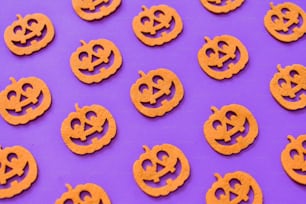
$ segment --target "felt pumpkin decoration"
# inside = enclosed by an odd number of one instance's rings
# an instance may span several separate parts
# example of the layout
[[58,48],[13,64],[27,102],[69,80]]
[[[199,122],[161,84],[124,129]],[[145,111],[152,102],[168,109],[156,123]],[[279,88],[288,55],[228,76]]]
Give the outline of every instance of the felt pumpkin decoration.
[[63,121],[62,125],[61,130],[62,137],[67,147],[74,153],[82,155],[94,152],[101,149],[105,146],[109,144],[116,134],[116,124],[115,120],[109,111],[103,107],[95,104],[90,106],[85,106],[81,108],[76,103],[75,107],[76,111],[69,114],[67,118]]
[[121,3],[121,0],[72,0],[72,5],[74,10],[81,19],[88,21],[99,20],[104,18],[104,17],[108,16],[117,10]]
[[29,189],[34,182],[37,178],[38,171],[36,162],[34,158],[30,152],[26,149],[20,146],[15,146],[11,147],[4,148],[0,147],[0,199],[6,198],[10,198],[21,193],[23,191]]
[[[88,84],[97,83],[109,77],[114,74],[118,71],[122,64],[122,58],[121,54],[119,50],[112,42],[105,39],[100,39],[96,40],[92,40],[87,44],[83,41],[81,41],[82,46],[77,49],[70,57],[70,65],[75,76],[81,81]],[[113,62],[110,61],[113,57]]]
[[178,77],[171,71],[166,69],[161,68],[154,70],[150,71],[145,75],[141,70],[139,73],[141,77],[131,86],[130,93],[131,99],[134,105],[139,112],[148,117],[152,117],[161,116],[170,111],[177,106],[182,99],[184,94],[184,90],[182,85]]
[[[244,172],[240,171],[235,171],[237,172],[233,172],[225,174],[223,178],[218,174],[216,172],[215,176],[217,180],[211,187],[206,194],[206,204],[235,204],[242,203],[263,204],[263,195],[259,185],[254,178],[250,175]],[[253,200],[250,200],[250,196],[251,192],[254,195]]]
[[[170,144],[164,144],[155,146],[150,150],[147,146],[143,146],[145,153],[142,154],[138,160],[136,160],[133,166],[133,170],[134,178],[139,187],[147,194],[154,197],[165,196],[174,191],[179,187],[183,185],[188,178],[190,174],[190,166],[188,161],[184,154],[181,150],[174,146]],[[167,178],[167,175],[176,173],[176,178],[168,178],[165,183],[162,183],[162,180]],[[178,170],[178,165],[180,165],[182,169]],[[157,185],[150,185],[150,181]],[[145,167],[145,162],[150,163]],[[162,184],[158,186],[157,184]]]
[[110,199],[105,191],[99,186],[95,184],[91,183],[87,183],[82,185],[83,184],[78,185],[74,188],[72,188],[72,186],[68,184],[66,184],[68,191],[62,194],[62,196],[57,200],[56,200],[55,204],[67,204],[65,203],[74,204],[111,204],[111,203]]
[[32,120],[33,120],[40,116],[50,107],[51,103],[51,95],[49,90],[47,86],[41,79],[34,77],[22,78],[18,81],[12,77],[10,79],[12,83],[5,88],[0,94],[0,113],[4,120],[10,124],[14,125],[25,124]]
[[243,70],[248,62],[249,57],[248,56],[248,52],[244,45],[236,38],[232,36],[228,35],[223,35],[221,36],[217,36],[211,40],[207,37],[205,37],[206,44],[199,50],[198,55],[198,61],[203,71],[209,76],[214,79],[221,80],[230,78],[234,75],[238,73]]
[[306,150],[305,146],[306,142],[306,133],[305,135],[301,135],[295,139],[294,137],[289,135],[288,139],[290,142],[281,153],[281,162],[284,169],[287,174],[290,178],[296,182],[301,184],[306,185],[306,159],[305,161]]
[[306,107],[306,67],[298,64],[294,64],[283,68],[279,65],[277,66],[278,72],[275,74],[270,82],[270,91],[275,100],[283,107],[289,110],[295,110],[302,109]]
[[292,42],[297,40],[305,34],[306,30],[306,15],[304,11],[297,5],[291,2],[287,2],[274,6],[272,2],[270,4],[271,10],[269,10],[264,18],[264,24],[266,29],[269,33],[271,35],[278,40],[284,42]]
[[17,20],[13,22],[10,26],[7,27],[4,33],[4,39],[6,44],[10,51],[17,55],[29,55],[35,52],[40,50],[45,47],[53,40],[55,33],[52,23],[48,17],[40,13],[36,13],[34,14],[30,14],[23,17],[18,14],[17,16]]
[[209,11],[213,13],[219,14],[224,13],[228,13],[240,7],[244,2],[244,0],[201,0],[202,5]]
[[237,154],[242,150],[246,148],[253,143],[256,138],[258,134],[258,125],[255,118],[252,114],[246,107],[236,104],[230,104],[232,105],[223,106],[219,111],[216,107],[212,107],[213,114],[209,118],[204,124],[203,131],[206,139],[210,146],[217,152],[221,154],[226,155]]
[[164,44],[173,40],[182,32],[183,28],[183,23],[179,15],[176,10],[166,5],[157,5],[150,8],[142,7],[142,12],[139,13],[138,16],[134,17],[133,22],[133,29],[135,34],[140,41],[149,46],[155,46]]

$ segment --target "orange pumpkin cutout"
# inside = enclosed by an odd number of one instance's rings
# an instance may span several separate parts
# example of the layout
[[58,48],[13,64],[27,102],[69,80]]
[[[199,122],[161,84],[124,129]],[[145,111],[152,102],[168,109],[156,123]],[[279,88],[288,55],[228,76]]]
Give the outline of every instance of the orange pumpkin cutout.
[[21,193],[23,191],[29,189],[34,182],[37,178],[38,171],[36,162],[31,153],[26,149],[20,146],[12,146],[14,147],[0,148],[0,199],[6,198],[10,198]]
[[205,37],[206,44],[199,50],[198,55],[198,61],[203,71],[209,76],[214,79],[221,80],[230,78],[234,75],[238,73],[243,70],[248,62],[249,57],[248,56],[248,52],[244,45],[236,38],[232,36],[228,35],[223,35],[221,36],[217,36],[211,40],[207,37]]
[[213,13],[219,14],[224,13],[228,13],[240,7],[244,2],[244,0],[201,0],[202,5],[209,11]]
[[[250,175],[244,172],[240,171],[225,174],[223,178],[220,175],[216,173],[215,176],[217,180],[208,191],[206,194],[206,204],[233,204],[244,203],[263,204],[263,195],[261,190],[258,184],[254,178]],[[250,196],[251,192],[254,195],[252,201],[251,200]]]
[[[297,40],[305,34],[306,30],[306,15],[304,11],[297,5],[290,2],[286,2],[282,4],[279,4],[275,7],[272,2],[270,4],[271,10],[269,10],[264,18],[264,24],[266,29],[269,33],[271,35],[278,40],[284,42],[292,42]],[[300,21],[301,18],[301,23]]]
[[72,5],[74,10],[80,18],[81,18],[87,21],[99,20],[104,18],[104,17],[108,16],[117,10],[121,3],[121,0],[72,0]]
[[62,196],[57,200],[56,200],[55,204],[64,204],[68,203],[75,204],[111,204],[111,202],[106,192],[99,186],[95,184],[91,183],[86,183],[88,184],[78,185],[73,189],[71,185],[67,184],[66,185],[68,191],[62,194]]
[[[87,44],[83,41],[81,41],[82,46],[77,49],[70,57],[70,65],[75,76],[81,81],[88,84],[98,83],[114,74],[118,71],[122,64],[122,58],[121,54],[119,50],[112,42],[105,39],[100,39],[98,40],[92,40]],[[110,62],[111,58],[113,58],[113,63]]]
[[[188,178],[190,174],[190,166],[188,161],[184,154],[181,150],[174,146],[170,144],[164,144],[155,146],[150,150],[147,146],[143,146],[145,153],[142,154],[138,160],[136,160],[133,166],[133,170],[134,178],[139,187],[147,194],[154,197],[165,196],[174,191],[179,187],[183,185]],[[156,184],[160,184],[165,177],[170,174],[174,174],[174,172],[178,174],[176,178],[168,178],[165,183],[159,186],[150,185],[150,182]],[[180,163],[181,169],[179,173],[177,167]],[[144,168],[145,162],[149,162],[149,164]]]
[[306,162],[305,158],[306,152],[306,133],[305,135],[301,135],[295,139],[294,137],[289,135],[288,138],[290,142],[281,153],[281,159],[282,165],[285,171],[290,178],[296,182],[301,184],[306,185]]
[[62,137],[67,147],[74,153],[82,155],[92,153],[103,148],[105,146],[109,144],[116,134],[116,124],[115,120],[109,111],[102,106],[98,105],[85,106],[81,108],[76,103],[76,111],[69,114],[67,118],[63,121],[62,125],[61,130]]
[[243,106],[236,104],[230,104],[232,105],[223,106],[219,111],[216,107],[212,107],[213,115],[211,115],[204,125],[203,131],[206,139],[210,146],[217,152],[221,154],[226,155],[236,154],[246,148],[253,143],[256,138],[258,134],[258,125],[253,115],[248,109]]
[[149,46],[155,46],[164,44],[173,40],[182,32],[183,28],[183,23],[179,15],[176,10],[166,5],[160,5],[156,6],[153,6],[149,9],[144,6],[142,8],[143,11],[138,14],[138,16],[134,17],[133,22],[133,29],[135,34],[140,41],[145,44]]
[[298,64],[293,65],[282,68],[281,65],[278,65],[277,68],[279,72],[275,74],[270,82],[270,90],[272,95],[277,102],[283,107],[289,110],[295,110],[302,109],[306,107],[306,71],[306,67]]
[[134,105],[139,112],[148,117],[152,117],[161,116],[170,111],[177,106],[182,99],[184,94],[184,90],[182,85],[178,77],[171,71],[166,69],[161,68],[159,69],[153,70],[145,74],[141,71],[139,73],[141,78],[136,81],[132,86],[130,92],[131,99]]
[[29,77],[27,78],[21,78],[18,82],[14,78],[10,78],[12,84],[8,85],[0,94],[0,113],[4,120],[10,124],[14,125],[25,124],[31,121],[44,114],[45,111],[47,111],[51,104],[51,95],[49,90],[47,86],[41,79],[34,77]]
[[18,14],[17,16],[18,20],[14,21],[11,25],[6,28],[4,35],[4,39],[6,44],[10,51],[17,55],[29,55],[35,52],[40,50],[45,47],[53,40],[55,33],[52,23],[47,16],[39,13],[30,14],[23,17]]

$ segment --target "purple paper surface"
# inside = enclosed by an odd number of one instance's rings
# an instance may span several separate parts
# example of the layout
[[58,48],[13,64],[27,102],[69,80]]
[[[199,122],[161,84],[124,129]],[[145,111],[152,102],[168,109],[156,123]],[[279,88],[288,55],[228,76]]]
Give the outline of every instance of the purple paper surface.
[[[306,65],[306,36],[293,43],[282,43],[271,37],[264,27],[263,18],[270,8],[269,1],[256,1],[246,0],[240,8],[226,15],[215,15],[206,10],[199,1],[124,1],[116,12],[99,21],[87,22],[78,17],[73,10],[71,2],[59,0],[47,1],[30,0],[26,1],[3,0],[0,9],[0,34],[16,19],[16,14],[26,15],[33,13],[43,13],[51,19],[55,28],[55,37],[52,43],[40,51],[29,56],[17,56],[11,53],[6,46],[2,37],[0,41],[0,91],[10,84],[9,77],[19,78],[34,76],[41,78],[48,86],[52,95],[52,106],[43,116],[25,125],[13,126],[0,119],[0,146],[5,147],[20,145],[30,150],[37,162],[39,170],[38,178],[31,188],[12,198],[0,200],[0,204],[43,203],[54,203],[66,190],[65,184],[77,185],[91,182],[100,185],[107,193],[113,203],[157,203],[174,204],[189,203],[196,204],[205,203],[205,194],[215,180],[214,173],[223,174],[239,170],[247,172],[255,178],[262,190],[265,203],[277,203],[281,204],[304,203],[306,190],[305,186],[297,184],[287,176],[282,167],[280,157],[282,151],[288,143],[287,136],[292,135],[296,137],[305,133],[306,109],[295,111],[284,110],[270,95],[269,82],[277,71],[276,64],[284,66],[298,64]],[[152,146],[169,143],[180,148],[188,158],[191,168],[191,175],[182,187],[165,197],[153,198],[143,193],[134,181],[132,166],[143,152],[142,145]],[[211,114],[210,106],[220,107],[234,103],[240,104],[248,108],[257,120],[259,127],[259,135],[253,144],[239,154],[231,156],[224,156],[217,153],[208,145],[203,134],[203,124]],[[71,152],[63,142],[60,131],[62,122],[70,113],[75,111],[75,102],[82,106],[99,104],[107,108],[115,118],[117,125],[117,135],[110,145],[90,155],[80,156]],[[130,99],[130,87],[139,78],[138,70],[146,72],[159,68],[169,68],[180,78],[185,90],[184,99],[175,109],[162,117],[152,118],[145,117],[136,110]],[[83,84],[73,75],[69,63],[70,55],[81,45],[80,40],[87,41],[104,38],[116,43],[123,57],[123,64],[120,70],[113,76],[99,84],[89,85]],[[197,53],[204,43],[204,36],[212,37],[227,34],[237,37],[247,47],[249,54],[249,61],[245,69],[231,79],[219,81],[210,78],[201,69],[197,60]],[[134,34],[132,28],[132,20],[141,10],[142,5],[148,6],[166,4],[176,9],[183,21],[184,29],[177,39],[160,47],[148,47],[141,43]],[[302,8],[306,11],[306,1],[291,0]],[[275,0],[274,5],[285,1]]]

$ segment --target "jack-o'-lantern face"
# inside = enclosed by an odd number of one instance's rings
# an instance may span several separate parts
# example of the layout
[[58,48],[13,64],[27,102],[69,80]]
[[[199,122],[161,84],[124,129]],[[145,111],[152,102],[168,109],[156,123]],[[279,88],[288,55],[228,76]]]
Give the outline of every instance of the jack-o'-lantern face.
[[81,81],[88,84],[94,83],[98,83],[114,74],[118,71],[122,64],[122,57],[120,52],[118,48],[110,41],[103,39],[95,40],[91,41],[87,44],[81,40],[82,46],[77,49],[71,56],[70,61],[70,65],[75,76]]
[[241,6],[243,4],[244,0],[201,0],[202,5],[209,11],[215,13],[219,14],[222,13],[229,13],[229,12],[234,10]]
[[274,75],[270,83],[270,90],[275,100],[283,107],[289,110],[293,110],[302,109],[306,107],[306,69],[303,65],[295,64],[290,66],[283,68],[279,65],[277,66],[279,72]]
[[176,75],[172,72],[166,69],[156,69],[158,70],[153,70],[145,74],[141,71],[140,74],[141,78],[137,80],[135,84],[133,84],[130,91],[130,95],[133,103],[137,110],[144,115],[148,117],[152,117],[161,116],[170,111],[179,104],[183,97],[184,93],[183,87],[180,81]]
[[267,13],[264,19],[264,25],[267,30],[272,36],[278,40],[285,42],[290,42],[295,41],[302,37],[306,31],[306,15],[304,11],[297,5],[289,2],[285,2],[285,3],[274,6],[273,3],[270,3],[271,9]]
[[216,107],[212,107],[213,113],[205,123],[203,128],[205,137],[207,141],[214,150],[221,154],[228,155],[235,154],[246,148],[253,143],[258,134],[258,126],[256,121],[251,112],[243,106],[236,104],[232,104],[227,106],[223,106],[219,111]]
[[72,0],[72,3],[74,11],[76,12],[79,17],[85,20],[90,21],[103,19],[104,17],[108,16],[112,13],[115,12],[120,5],[121,4],[121,0]]
[[[134,162],[133,170],[134,178],[139,187],[147,194],[154,197],[163,196],[167,195],[171,192],[175,191],[179,187],[186,181],[190,174],[190,168],[189,163],[184,154],[176,147],[172,145],[168,144],[162,144],[164,145],[155,146],[150,150],[148,147],[144,146],[145,153],[142,154],[138,160]],[[174,175],[175,177],[170,177],[170,175]],[[178,168],[180,165],[180,170]]]
[[73,189],[69,184],[66,184],[68,191],[62,194],[62,196],[57,200],[56,200],[55,204],[67,204],[65,203],[74,204],[111,204],[111,202],[108,196],[104,190],[99,186],[95,184],[91,183],[86,183],[88,184],[78,185]]
[[[214,174],[217,180],[208,191],[206,194],[206,204],[235,204],[242,203],[246,202],[256,204],[261,204],[263,201],[263,197],[262,192],[259,186],[254,178],[245,172],[237,171],[238,172],[227,173],[223,178],[218,174]],[[253,197],[251,201],[251,194],[253,194]]]
[[203,71],[209,76],[215,79],[220,80],[230,78],[234,75],[238,73],[243,69],[244,69],[248,61],[248,52],[244,45],[236,38],[232,36],[226,35],[221,35],[223,36],[218,36],[211,40],[207,37],[205,37],[206,44],[199,50],[198,55],[198,61]]
[[183,24],[181,19],[177,12],[172,8],[166,5],[159,5],[157,6],[153,6],[149,9],[143,6],[143,11],[139,13],[140,14],[133,19],[133,29],[135,34],[140,41],[149,46],[161,45],[170,41],[174,39],[181,33],[183,28]]
[[4,39],[6,44],[10,51],[17,55],[29,55],[35,52],[40,50],[45,47],[53,40],[55,32],[52,24],[48,17],[39,13],[34,14],[30,14],[24,17],[17,15],[18,20],[14,21],[11,25],[6,28],[4,35]]
[[35,119],[41,115],[50,107],[51,103],[51,95],[49,90],[45,83],[41,80],[35,77],[30,77],[26,78],[23,78],[18,81],[11,77],[12,84],[6,87],[5,90],[0,93],[0,101],[1,99],[0,108],[0,113],[4,120],[13,125],[24,124],[28,123],[30,121]]
[[37,178],[37,165],[35,160],[30,152],[24,148],[20,146],[16,146],[12,147],[8,147],[3,149],[0,146],[0,199],[5,198],[10,198],[16,195],[29,188],[32,184]]
[[281,159],[282,165],[285,171],[291,179],[292,179],[296,182],[301,184],[306,185],[306,162],[305,158],[306,152],[306,135],[301,135],[295,139],[293,136],[288,136],[288,139],[290,142],[281,153]]
[[65,143],[70,150],[75,153],[83,155],[84,154],[92,153],[100,149],[109,144],[116,134],[116,125],[115,121],[113,117],[109,111],[103,107],[99,105],[85,106],[81,108],[76,103],[76,112],[69,114],[67,118],[63,121],[61,129],[62,137]]

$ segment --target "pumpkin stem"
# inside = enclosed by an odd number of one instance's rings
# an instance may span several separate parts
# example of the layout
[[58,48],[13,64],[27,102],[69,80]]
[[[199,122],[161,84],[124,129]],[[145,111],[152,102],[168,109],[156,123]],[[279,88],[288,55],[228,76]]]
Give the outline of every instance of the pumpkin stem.
[[214,175],[218,181],[219,180],[223,178],[222,177],[219,173],[215,173]]
[[289,136],[287,137],[290,142],[292,142],[296,139],[291,135],[287,135]]
[[280,64],[277,65],[277,69],[280,73],[281,72],[283,68],[282,68]]
[[209,43],[208,42],[212,40],[208,37],[206,35],[204,38],[205,42]]
[[273,2],[270,2],[270,6],[272,10],[274,7],[274,6]]
[[77,102],[75,105],[75,107],[76,111],[80,110],[80,108]]
[[19,14],[16,15],[16,16],[18,20],[22,19],[22,16]]
[[143,11],[145,11],[149,9],[147,7],[143,5],[142,8]]
[[144,77],[145,75],[145,73],[144,72],[140,70],[139,72],[138,72],[141,77]]
[[12,83],[12,84],[16,83],[16,79],[14,77],[10,77],[9,79]]
[[70,191],[72,190],[72,186],[69,184],[65,184],[65,185],[69,192]]
[[80,40],[80,41],[82,45],[86,45],[86,42],[84,40]]
[[145,152],[149,152],[150,150],[148,146],[144,145],[143,146],[143,150],[144,148]]
[[217,107],[213,106],[212,105],[211,109],[213,113],[217,112],[218,111]]

